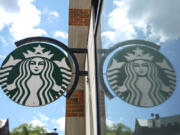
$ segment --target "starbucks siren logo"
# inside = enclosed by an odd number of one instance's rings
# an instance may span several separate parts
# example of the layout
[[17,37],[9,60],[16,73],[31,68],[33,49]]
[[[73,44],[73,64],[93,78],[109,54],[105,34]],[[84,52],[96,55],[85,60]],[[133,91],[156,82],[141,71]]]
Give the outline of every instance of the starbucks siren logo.
[[166,101],[172,94],[175,88],[176,84],[176,76],[173,68],[169,61],[161,54],[159,52],[152,48],[139,45],[133,45],[135,46],[130,46],[118,51],[114,55],[111,59],[107,68],[107,79],[109,84],[111,88],[116,94],[119,97],[125,101],[133,105],[145,107],[150,107],[158,105]]
[[18,103],[27,106],[39,106],[48,104],[54,101],[61,96],[62,96],[70,82],[72,74],[71,67],[70,63],[66,55],[61,51],[55,47],[51,45],[43,43],[30,43],[32,44],[25,45],[18,48],[11,53],[7,57],[4,61],[1,67],[0,72],[0,84],[3,90],[9,98]]

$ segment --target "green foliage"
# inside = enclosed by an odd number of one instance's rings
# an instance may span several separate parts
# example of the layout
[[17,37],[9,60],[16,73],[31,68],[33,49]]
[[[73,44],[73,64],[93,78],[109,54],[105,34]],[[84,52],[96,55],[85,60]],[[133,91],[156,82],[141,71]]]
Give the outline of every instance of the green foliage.
[[109,135],[132,135],[132,133],[131,129],[123,124],[119,123],[120,124],[115,124],[111,127],[107,126],[106,129],[106,134]]
[[13,129],[11,133],[9,134],[14,135],[45,135],[46,131],[44,127],[42,127],[38,126],[34,127],[30,124],[29,125],[24,123],[25,124],[22,124],[19,126]]

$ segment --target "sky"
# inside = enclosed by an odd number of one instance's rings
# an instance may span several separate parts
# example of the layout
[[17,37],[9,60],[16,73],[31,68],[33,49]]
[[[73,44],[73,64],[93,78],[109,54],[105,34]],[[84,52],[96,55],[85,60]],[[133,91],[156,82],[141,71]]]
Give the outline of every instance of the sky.
[[[104,0],[104,5],[101,20],[101,32],[103,48],[109,48],[119,42],[132,39],[141,39],[151,41],[160,45],[161,47],[160,52],[167,57],[174,67],[177,77],[177,86],[173,95],[168,101],[158,106],[150,108],[141,108],[130,105],[116,97],[111,100],[106,97],[106,109],[107,123],[110,127],[114,123],[118,123],[120,122],[125,124],[133,129],[135,120],[137,118],[145,119],[150,118],[150,113],[158,113],[162,116],[166,116],[180,114],[180,109],[178,105],[180,101],[179,97],[180,93],[179,89],[180,85],[179,81],[180,71],[179,72],[180,64],[178,58],[180,55],[179,51],[180,47],[179,45],[180,41],[180,26],[179,28],[180,20],[179,16],[180,8],[180,1],[178,0],[169,1],[159,0],[146,0],[148,1],[140,0]],[[10,0],[0,0],[0,64],[2,63],[6,56],[16,48],[14,42],[27,37],[36,36],[46,36],[57,39],[67,45],[68,41],[68,0],[18,0],[14,1]],[[0,119],[4,119],[9,118],[10,124],[10,130],[22,123],[31,123],[35,125],[45,126],[48,131],[53,131],[53,128],[57,128],[60,135],[64,135],[65,121],[65,98],[63,97],[48,105],[40,107],[26,107],[13,102],[0,89]]]

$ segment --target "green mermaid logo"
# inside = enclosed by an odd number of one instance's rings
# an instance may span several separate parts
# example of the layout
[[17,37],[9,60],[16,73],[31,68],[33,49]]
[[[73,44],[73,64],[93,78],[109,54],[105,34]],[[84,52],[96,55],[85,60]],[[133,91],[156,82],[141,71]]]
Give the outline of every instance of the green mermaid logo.
[[118,52],[112,57],[107,69],[107,79],[109,84],[111,88],[115,93],[116,95],[125,101],[133,105],[145,107],[150,107],[158,105],[166,101],[172,94],[175,88],[176,84],[176,76],[173,68],[169,62],[164,56],[154,49],[147,47],[141,46],[135,45],[137,46],[131,46],[123,49]]
[[70,64],[66,55],[61,51],[53,46],[43,43],[39,44],[35,43],[33,44],[25,45],[18,48],[9,55],[4,61],[0,70],[0,83],[5,93],[14,101],[20,104],[27,106],[39,106],[48,104],[54,101],[61,96],[62,96],[71,80],[72,73]]

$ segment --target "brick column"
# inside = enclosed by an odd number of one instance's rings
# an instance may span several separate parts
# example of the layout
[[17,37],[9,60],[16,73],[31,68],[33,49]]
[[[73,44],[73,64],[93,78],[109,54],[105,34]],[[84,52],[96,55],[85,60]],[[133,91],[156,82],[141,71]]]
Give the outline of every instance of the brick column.
[[85,107],[84,104],[84,91],[82,90],[78,90],[76,91],[75,91],[71,97],[71,98],[66,100],[66,117],[83,117],[85,116],[84,107]]
[[[69,0],[69,27],[68,42],[68,46],[71,48],[87,48],[87,43],[89,28],[90,14],[91,0]],[[72,95],[71,98],[66,100],[66,118],[65,131],[65,135],[85,135],[85,86],[85,82],[84,77],[80,77],[78,84],[78,85],[75,91]],[[86,54],[76,54],[76,57],[78,61],[80,70],[84,70],[85,68],[85,64]]]
[[100,131],[101,129],[101,134],[104,135],[106,135],[106,120],[105,105],[105,96],[104,98],[105,95],[103,90],[99,90],[99,101],[100,113],[100,117],[99,115],[100,119],[101,128]]
[[69,25],[76,26],[87,26],[89,25],[90,17],[90,9],[69,9]]

